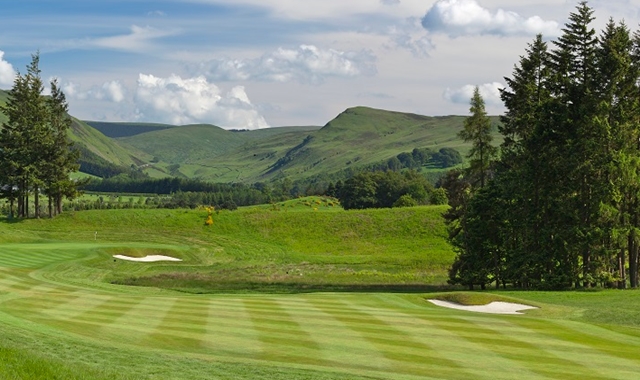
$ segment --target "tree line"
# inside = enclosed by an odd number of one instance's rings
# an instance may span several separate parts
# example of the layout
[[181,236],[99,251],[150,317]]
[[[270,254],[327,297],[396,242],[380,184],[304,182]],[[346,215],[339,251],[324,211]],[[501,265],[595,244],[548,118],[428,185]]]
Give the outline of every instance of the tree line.
[[29,217],[29,202],[32,195],[35,217],[40,217],[40,195],[45,195],[48,199],[48,213],[51,218],[62,211],[62,201],[64,197],[71,198],[77,196],[76,183],[68,178],[71,172],[77,171],[79,152],[73,149],[67,133],[72,121],[68,115],[68,105],[64,94],[55,79],[50,82],[50,95],[46,97],[42,96],[44,87],[39,66],[39,54],[34,54],[25,74],[18,74],[9,93],[7,103],[1,109],[7,118],[0,131],[0,198],[8,200],[10,217]]
[[425,177],[413,170],[399,172],[388,170],[386,171],[364,172],[355,175],[344,182],[338,181],[335,185],[330,183],[325,195],[337,197],[344,209],[388,208],[395,207],[407,207],[430,204],[447,204],[446,194],[443,189],[436,189]]
[[448,192],[450,208],[445,216],[449,230],[449,238],[458,255],[450,271],[450,282],[467,286],[510,285],[522,288],[560,289],[602,286],[623,288],[627,286],[638,287],[640,238],[640,32],[632,33],[624,23],[611,20],[599,34],[590,26],[594,19],[592,8],[582,1],[571,15],[560,36],[549,44],[540,34],[528,46],[500,94],[508,112],[503,116],[500,131],[504,137],[499,160],[485,133],[487,120],[482,99],[476,91],[472,100],[471,115],[461,137],[474,142],[470,168],[464,171],[452,171],[441,181]]

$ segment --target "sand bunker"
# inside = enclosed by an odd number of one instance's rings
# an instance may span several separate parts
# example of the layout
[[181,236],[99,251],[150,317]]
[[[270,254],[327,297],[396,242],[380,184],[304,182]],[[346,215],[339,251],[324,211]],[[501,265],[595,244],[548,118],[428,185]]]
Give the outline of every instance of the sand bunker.
[[519,312],[522,310],[537,309],[537,307],[521,304],[502,302],[492,302],[486,305],[463,305],[447,301],[433,299],[429,299],[428,301],[438,306],[461,310],[483,313],[500,314],[524,314]]
[[131,261],[143,262],[147,262],[170,261],[183,261],[180,259],[176,258],[167,256],[159,255],[150,255],[143,257],[132,257],[121,255],[115,255],[112,257],[119,259]]

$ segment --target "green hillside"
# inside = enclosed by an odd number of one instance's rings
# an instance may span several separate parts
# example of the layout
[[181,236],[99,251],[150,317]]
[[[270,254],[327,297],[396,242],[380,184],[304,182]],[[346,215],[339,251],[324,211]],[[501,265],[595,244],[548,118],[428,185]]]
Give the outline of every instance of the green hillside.
[[236,134],[213,125],[203,125],[191,125],[169,128],[122,138],[118,139],[127,144],[158,158],[159,160],[174,164],[187,163],[207,157],[215,157],[243,144],[243,138]]
[[457,133],[462,127],[465,116],[430,117],[361,107],[346,110],[319,130],[298,130],[254,141],[223,155],[201,159],[190,168],[197,176],[224,182],[233,181],[267,181],[284,176],[294,179],[338,172],[351,167],[355,168],[380,162],[395,156],[402,152],[410,152],[415,148],[429,148],[436,150],[445,147],[455,148],[465,155],[470,146],[458,138]]
[[[201,124],[195,125],[177,126],[121,138],[118,140],[164,162],[172,164],[192,164],[202,160],[206,161],[237,150],[250,149],[244,145],[257,140],[264,140],[291,130],[286,128],[275,128],[252,131],[229,131],[213,125]],[[305,131],[309,128],[294,128],[295,131]]]
[[86,121],[84,122],[107,136],[113,138],[133,136],[138,134],[161,130],[174,127],[171,125],[152,123],[138,123],[116,122]]
[[138,165],[143,162],[135,157],[127,150],[122,147],[114,140],[106,136],[94,128],[88,125],[84,122],[74,118],[72,120],[70,137],[74,143],[78,146],[84,147],[96,156],[106,161],[116,165],[128,167],[133,164]]

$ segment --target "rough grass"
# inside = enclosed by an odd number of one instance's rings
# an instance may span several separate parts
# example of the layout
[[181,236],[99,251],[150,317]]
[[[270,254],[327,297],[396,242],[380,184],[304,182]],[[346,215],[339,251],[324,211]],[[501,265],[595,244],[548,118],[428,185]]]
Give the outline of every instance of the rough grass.
[[[308,198],[265,208],[254,207],[232,212],[224,211],[214,214],[214,225],[205,227],[207,212],[203,210],[109,210],[68,213],[55,220],[36,220],[4,225],[11,234],[36,233],[37,241],[44,239],[83,241],[87,243],[150,242],[179,247],[177,254],[157,248],[127,248],[136,257],[152,254],[161,254],[183,258],[191,265],[161,264],[148,266],[132,274],[118,268],[137,264],[114,262],[97,264],[109,273],[109,280],[121,284],[161,287],[198,292],[220,292],[250,289],[270,292],[278,287],[283,292],[330,290],[387,290],[424,290],[433,285],[445,283],[446,268],[454,255],[444,239],[445,233],[440,216],[444,207],[423,207],[392,210],[343,211],[338,206],[328,206],[330,199]],[[109,255],[124,253],[122,247],[115,246],[108,251]]]

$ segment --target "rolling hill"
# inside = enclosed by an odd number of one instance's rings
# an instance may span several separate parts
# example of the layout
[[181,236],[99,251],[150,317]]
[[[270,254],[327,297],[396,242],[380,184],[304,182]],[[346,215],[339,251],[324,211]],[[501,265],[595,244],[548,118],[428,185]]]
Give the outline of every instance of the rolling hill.
[[[466,116],[450,116],[432,117],[356,106],[346,110],[322,127],[318,126],[297,126],[252,130],[232,131],[206,124],[176,126],[153,123],[116,123],[73,120],[70,136],[82,153],[83,169],[95,175],[102,168],[110,168],[112,172],[137,166],[153,177],[177,176],[219,182],[267,182],[286,177],[293,180],[322,176],[338,176],[350,171],[384,162],[403,152],[410,152],[415,148],[428,148],[434,151],[444,148],[453,148],[465,155],[471,146],[457,137]],[[0,106],[6,102],[7,92],[0,90]],[[500,144],[500,136],[496,133],[496,145]],[[492,117],[494,124],[499,122],[498,117]],[[0,123],[5,116],[0,114]]]
[[457,133],[462,127],[465,116],[430,117],[362,107],[354,107],[346,110],[320,129],[284,129],[283,133],[252,141],[222,155],[200,159],[186,167],[197,177],[224,182],[239,181],[249,182],[274,180],[285,176],[294,179],[305,178],[323,174],[337,173],[352,168],[375,164],[389,159],[403,152],[410,152],[415,148],[429,148],[436,151],[444,147],[454,148],[465,154],[471,146],[457,137]]

